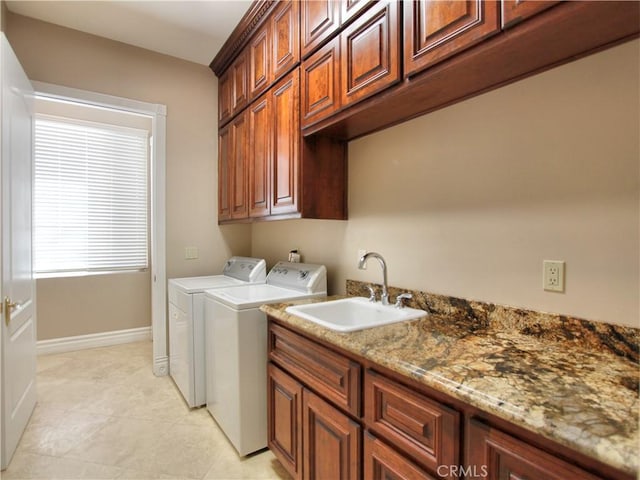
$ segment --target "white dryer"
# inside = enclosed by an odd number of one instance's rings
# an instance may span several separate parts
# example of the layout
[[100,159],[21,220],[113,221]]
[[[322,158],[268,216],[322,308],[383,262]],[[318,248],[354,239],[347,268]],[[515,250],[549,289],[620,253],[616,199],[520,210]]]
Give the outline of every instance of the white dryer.
[[204,310],[204,290],[257,283],[264,283],[266,279],[266,262],[262,259],[243,257],[232,257],[226,262],[222,275],[170,279],[168,283],[169,309],[169,372],[190,408],[205,405],[206,396]]
[[207,395],[206,400],[208,410],[241,456],[267,447],[267,316],[259,310],[260,305],[326,295],[326,268],[322,265],[280,262],[267,274],[266,284],[235,287],[205,291],[205,298]]

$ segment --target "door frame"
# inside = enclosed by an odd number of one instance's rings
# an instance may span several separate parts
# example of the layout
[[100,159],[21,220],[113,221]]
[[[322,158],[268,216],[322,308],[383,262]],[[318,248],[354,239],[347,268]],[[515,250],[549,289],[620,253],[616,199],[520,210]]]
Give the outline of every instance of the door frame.
[[150,170],[151,228],[150,248],[151,252],[151,305],[153,352],[153,373],[157,376],[168,375],[168,369],[166,295],[166,176],[166,117],[167,107],[162,104],[156,104],[36,81],[32,81],[36,95],[105,107],[150,116],[152,121],[151,166]]

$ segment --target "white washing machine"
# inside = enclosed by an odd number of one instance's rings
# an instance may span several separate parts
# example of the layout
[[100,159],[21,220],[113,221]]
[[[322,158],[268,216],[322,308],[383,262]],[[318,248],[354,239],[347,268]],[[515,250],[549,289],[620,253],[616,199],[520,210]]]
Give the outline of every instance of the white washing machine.
[[209,289],[258,283],[264,283],[266,279],[266,262],[262,259],[243,257],[232,257],[226,262],[222,275],[170,279],[168,283],[169,309],[169,372],[190,407],[197,407],[205,404],[206,397],[204,310],[204,290]]
[[259,309],[260,305],[326,295],[326,268],[320,265],[280,262],[267,274],[266,284],[235,287],[205,291],[207,390],[206,401],[208,410],[241,456],[267,447],[267,317]]

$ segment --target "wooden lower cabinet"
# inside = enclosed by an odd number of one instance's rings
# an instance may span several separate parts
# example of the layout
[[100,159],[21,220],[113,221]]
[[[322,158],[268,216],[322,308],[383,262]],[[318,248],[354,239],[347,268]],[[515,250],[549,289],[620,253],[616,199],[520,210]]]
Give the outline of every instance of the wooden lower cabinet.
[[283,466],[293,478],[298,479],[302,478],[302,403],[303,388],[301,384],[272,364],[268,364],[268,446],[278,458]]
[[436,478],[430,475],[412,462],[398,453],[379,439],[375,438],[371,433],[365,431],[364,438],[364,480],[436,480]]
[[303,390],[303,456],[304,460],[303,479],[308,480],[358,480],[360,476],[361,434],[361,426],[318,396],[307,390]]
[[[484,413],[463,402],[411,381],[408,377],[388,371],[364,358],[297,332],[271,318],[269,322],[268,411],[268,446],[295,480],[444,480],[471,479],[496,480],[633,480],[631,476],[535,434]],[[342,392],[351,392],[347,396],[331,394],[340,384]]]
[[570,479],[591,480],[598,480],[599,478],[574,465],[538,449],[497,429],[486,425],[479,421],[472,419],[469,423],[467,458],[466,466],[467,476],[481,478],[488,480],[566,480]]

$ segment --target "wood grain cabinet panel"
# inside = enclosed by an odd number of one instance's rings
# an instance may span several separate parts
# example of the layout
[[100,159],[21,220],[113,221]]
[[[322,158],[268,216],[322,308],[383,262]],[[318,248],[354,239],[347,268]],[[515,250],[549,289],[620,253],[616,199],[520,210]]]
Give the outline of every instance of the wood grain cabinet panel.
[[249,45],[249,68],[250,90],[250,96],[252,100],[256,98],[265,91],[272,81],[271,62],[271,33],[270,24],[266,23],[254,36]]
[[408,0],[404,3],[404,46],[405,76],[409,76],[427,68],[442,60],[468,48],[500,30],[498,10],[499,6],[497,1],[485,0],[452,1],[424,0],[414,1]]
[[342,0],[340,3],[340,22],[343,27],[346,24],[365,10],[378,1],[376,0]]
[[502,0],[501,4],[502,8],[502,28],[507,28],[516,24],[561,2],[557,0],[552,1],[542,0]]
[[340,28],[340,0],[313,0],[301,2],[301,49],[302,57],[304,58],[333,35]]
[[248,127],[246,117],[246,111],[231,121],[231,136],[233,145],[230,157],[231,162],[230,177],[230,206],[232,219],[243,219],[248,217],[248,193],[247,189],[248,183],[247,167],[248,169],[247,155]]
[[378,374],[371,370],[367,370],[365,377],[365,420],[372,431],[392,442],[405,452],[420,460],[425,466],[435,472],[440,465],[459,465],[459,413],[443,405]]
[[295,71],[273,87],[273,125],[274,133],[273,137],[274,147],[271,175],[271,214],[273,215],[298,212],[299,186],[300,142],[299,71]]
[[364,437],[364,480],[437,480],[432,476],[409,460],[401,455],[381,441],[373,436],[369,432],[365,432]]
[[250,137],[248,153],[249,168],[248,172],[249,196],[249,217],[259,217],[269,215],[270,211],[271,177],[270,173],[272,162],[272,130],[271,94],[266,94],[251,105],[249,109],[249,127]]
[[302,385],[272,364],[268,364],[268,446],[288,472],[295,479],[302,479],[302,403],[303,389]]
[[594,480],[598,478],[572,464],[555,457],[494,428],[473,419],[469,423],[469,429],[467,441],[467,459],[465,467],[470,472],[476,476],[487,480],[565,480],[569,479]]
[[305,389],[303,393],[303,456],[304,460],[303,477],[306,480],[360,480],[361,430],[360,425],[353,421],[319,397]]
[[271,29],[272,59],[271,63],[273,81],[277,80],[300,62],[300,2],[294,0],[288,1],[280,2],[271,19],[272,24]]
[[218,121],[221,126],[227,123],[227,121],[231,119],[233,113],[232,109],[233,99],[232,101],[233,83],[231,75],[231,70],[229,69],[218,79]]
[[248,103],[249,98],[247,84],[247,80],[248,70],[246,56],[245,54],[241,54],[235,61],[230,68],[233,83],[232,96],[232,111],[233,115],[239,113]]
[[301,68],[301,103],[302,126],[306,126],[329,116],[340,108],[340,62],[339,51],[340,47],[339,38],[335,38],[303,62]]
[[399,3],[392,0],[379,2],[340,34],[341,44],[341,106],[345,106],[358,101],[400,81],[400,44]]
[[218,143],[218,220],[223,221],[231,218],[230,199],[230,191],[232,159],[231,158],[233,145],[232,138],[231,126],[228,125],[219,130]]
[[277,363],[318,393],[355,416],[359,416],[360,410],[360,390],[361,368],[359,364],[277,325],[272,324],[269,330],[269,355],[271,360]]

